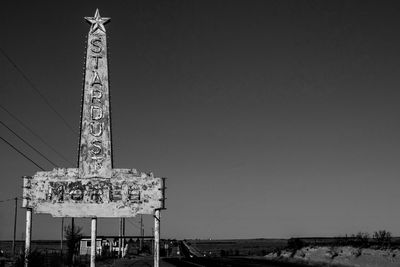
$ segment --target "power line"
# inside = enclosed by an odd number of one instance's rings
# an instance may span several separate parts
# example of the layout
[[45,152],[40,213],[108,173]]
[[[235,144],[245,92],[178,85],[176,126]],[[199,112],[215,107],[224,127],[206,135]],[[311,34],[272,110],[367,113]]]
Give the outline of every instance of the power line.
[[13,198],[2,200],[0,200],[0,204],[2,202],[12,201],[10,200],[15,200],[15,197]]
[[1,139],[6,143],[20,154],[25,158],[35,165],[40,169],[43,171],[44,171],[44,168],[43,168],[30,158],[27,156],[22,152],[6,140],[2,137],[0,135],[0,139]]
[[51,164],[55,167],[58,167],[58,165],[53,162],[44,155],[34,147],[31,145],[25,140],[9,127],[3,122],[0,119],[0,123],[16,136],[18,138],[32,149],[45,159]]
[[[2,200],[0,200],[0,203],[5,202],[11,201],[16,199],[15,197],[13,198]],[[22,200],[22,198],[18,197],[16,198],[20,200]]]
[[49,144],[41,137],[36,133],[29,127],[3,106],[0,103],[0,108],[2,109],[10,116],[18,122],[26,129],[37,138],[50,149],[59,156],[67,162],[73,165],[73,163]]
[[51,104],[47,99],[38,89],[33,83],[25,74],[22,70],[22,69],[18,67],[16,63],[8,56],[4,50],[0,47],[0,51],[20,74],[24,79],[30,86],[43,100],[52,111],[58,116],[71,131],[73,134],[77,134],[76,133],[66,120]]

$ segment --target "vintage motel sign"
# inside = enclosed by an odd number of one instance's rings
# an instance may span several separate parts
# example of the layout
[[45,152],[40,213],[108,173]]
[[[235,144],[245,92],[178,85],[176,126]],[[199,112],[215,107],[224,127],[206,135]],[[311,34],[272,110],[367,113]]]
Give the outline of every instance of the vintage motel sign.
[[84,89],[82,105],[79,153],[79,168],[61,168],[50,171],[37,172],[33,177],[24,177],[23,199],[24,197],[23,207],[30,208],[37,213],[48,213],[55,217],[132,217],[138,214],[154,214],[155,210],[164,209],[164,179],[133,169],[113,169],[112,157],[109,86],[107,54],[107,44],[106,31],[104,25],[110,18],[101,18],[97,9],[95,16],[84,18],[92,24],[88,35]]

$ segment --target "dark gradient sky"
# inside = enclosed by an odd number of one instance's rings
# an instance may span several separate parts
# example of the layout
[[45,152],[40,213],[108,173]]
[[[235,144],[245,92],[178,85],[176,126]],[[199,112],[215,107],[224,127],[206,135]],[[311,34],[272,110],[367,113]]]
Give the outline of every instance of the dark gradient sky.
[[[4,56],[0,55],[0,103],[31,127],[71,161],[76,163],[77,155],[83,60],[86,35],[90,27],[82,17],[92,16],[97,6],[102,16],[112,17],[111,23],[107,24],[112,102],[114,166],[120,168],[135,168],[168,178],[167,210],[162,212],[162,238],[230,238],[316,236],[333,236],[385,229],[400,236],[399,190],[400,184],[400,127],[399,122],[400,74],[400,3],[396,1],[144,1],[81,1],[45,2],[31,1],[2,4],[0,11],[1,47],[18,65],[76,131],[70,131],[23,79]],[[22,195],[21,175],[33,175],[38,169],[5,144],[0,142],[0,200]],[[33,227],[33,238],[59,238],[60,219],[44,215],[35,215]],[[62,167],[74,167],[48,149],[0,109],[0,118]],[[0,203],[0,239],[12,238],[13,202]],[[0,135],[19,147],[48,170],[53,168],[1,126]],[[99,234],[118,234],[117,219],[99,219]],[[17,237],[21,238],[24,228],[25,211],[20,207]],[[133,217],[127,225],[127,234],[136,234],[140,231],[132,225],[139,220]],[[81,219],[77,221],[89,235],[89,219]],[[146,215],[146,235],[151,233],[152,219]]]

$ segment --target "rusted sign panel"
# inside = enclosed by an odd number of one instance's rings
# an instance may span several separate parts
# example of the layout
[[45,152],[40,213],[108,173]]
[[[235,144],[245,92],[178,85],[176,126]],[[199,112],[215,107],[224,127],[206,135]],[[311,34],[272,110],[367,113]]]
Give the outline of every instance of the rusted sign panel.
[[109,20],[108,18],[101,18],[97,10],[95,16],[86,18],[92,25],[88,34],[88,39],[86,55],[86,66],[82,108],[80,145],[79,150],[79,174],[80,178],[111,178],[112,156],[110,121],[109,86],[108,69],[106,32],[103,24]]
[[24,207],[32,208],[37,213],[48,213],[55,217],[130,217],[140,214],[152,214],[155,209],[162,209],[164,187],[162,178],[157,178],[134,169],[113,169],[111,179],[106,179],[102,178],[82,179],[78,179],[78,169],[74,168],[67,169],[57,169],[47,172],[38,172],[32,177],[24,177]]

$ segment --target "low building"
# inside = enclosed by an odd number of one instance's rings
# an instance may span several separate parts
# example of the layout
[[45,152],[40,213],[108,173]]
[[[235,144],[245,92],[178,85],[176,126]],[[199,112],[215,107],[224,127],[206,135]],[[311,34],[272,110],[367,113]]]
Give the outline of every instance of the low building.
[[[128,256],[134,256],[140,253],[152,253],[153,236],[126,236],[122,239],[118,236],[97,236],[96,243],[96,254],[116,257],[121,256],[123,257]],[[82,255],[90,255],[91,245],[91,239],[89,236],[85,236],[80,239],[79,254]],[[121,241],[121,247],[119,242]]]
[[[80,241],[80,245],[79,254],[82,255],[90,255],[91,247],[91,239],[89,238],[82,238]],[[99,238],[97,239],[96,240],[96,254],[101,255],[102,253],[103,248],[106,244],[104,243],[108,242],[107,240],[103,240]],[[103,242],[104,241],[106,242]]]

